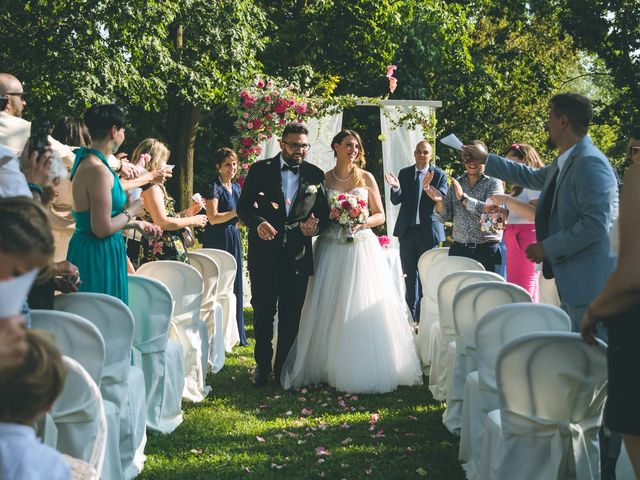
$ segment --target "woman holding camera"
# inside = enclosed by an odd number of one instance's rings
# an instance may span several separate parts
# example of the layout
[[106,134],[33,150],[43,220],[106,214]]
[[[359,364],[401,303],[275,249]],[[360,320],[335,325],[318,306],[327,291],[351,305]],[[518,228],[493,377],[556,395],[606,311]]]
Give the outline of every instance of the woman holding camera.
[[[160,239],[148,239],[136,232],[128,236],[127,245],[127,252],[136,269],[148,261],[163,260],[171,260],[187,262],[187,252],[186,247],[191,246],[189,239],[191,234],[187,227],[204,227],[207,222],[207,215],[197,215],[202,208],[201,204],[195,201],[189,208],[176,214],[174,206],[175,202],[167,193],[163,183],[158,184],[151,184],[143,188],[142,197],[144,204],[143,219],[152,223],[163,229],[164,233]],[[149,138],[142,141],[134,150],[131,161],[135,165],[142,167],[148,171],[169,169],[173,167],[166,164],[170,153],[164,144],[155,138]]]
[[128,303],[128,286],[125,245],[121,230],[134,229],[146,236],[157,238],[163,233],[160,228],[148,222],[133,220],[142,210],[142,200],[129,201],[116,173],[109,167],[107,157],[118,150],[125,137],[125,122],[123,112],[115,105],[93,105],[84,115],[84,122],[92,136],[91,148],[81,148],[76,151],[76,158],[70,175],[74,205],[73,215],[76,222],[76,229],[69,245],[67,259],[78,267],[83,282],[79,291],[103,293],[114,296]]

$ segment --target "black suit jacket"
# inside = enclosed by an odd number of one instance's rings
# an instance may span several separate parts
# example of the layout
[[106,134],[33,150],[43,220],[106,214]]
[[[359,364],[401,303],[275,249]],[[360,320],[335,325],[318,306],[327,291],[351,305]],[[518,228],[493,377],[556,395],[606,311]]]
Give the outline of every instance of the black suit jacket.
[[[249,228],[248,268],[254,273],[273,268],[283,261],[295,272],[301,275],[313,275],[313,261],[311,237],[303,236],[298,223],[307,219],[312,213],[319,219],[320,231],[327,225],[329,211],[324,186],[324,173],[316,166],[306,162],[301,163],[299,173],[300,177],[298,191],[289,215],[286,214],[285,201],[281,183],[281,163],[279,154],[275,157],[254,163],[248,172],[237,207],[238,216]],[[278,233],[272,241],[261,240],[257,233],[257,227],[264,221],[270,223]]]
[[[391,201],[394,205],[401,204],[393,235],[401,240],[408,232],[412,222],[413,205],[417,202],[417,191],[415,184],[416,167],[414,165],[400,170],[398,177],[401,188],[397,191],[391,190]],[[419,212],[421,232],[426,242],[432,246],[445,240],[444,226],[433,213],[435,204],[424,191],[420,199]],[[441,170],[430,164],[429,171],[434,171],[434,177],[430,184],[446,196],[448,190],[447,181],[447,175]]]

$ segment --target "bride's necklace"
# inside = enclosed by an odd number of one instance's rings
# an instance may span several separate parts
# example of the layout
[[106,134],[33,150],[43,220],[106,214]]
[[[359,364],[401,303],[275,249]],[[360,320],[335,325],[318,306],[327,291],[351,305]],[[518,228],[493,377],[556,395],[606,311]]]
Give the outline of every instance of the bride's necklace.
[[352,179],[353,175],[353,170],[351,173],[346,179],[342,179],[337,176],[336,176],[335,172],[335,168],[331,171],[333,176],[337,181],[342,182],[346,182]]

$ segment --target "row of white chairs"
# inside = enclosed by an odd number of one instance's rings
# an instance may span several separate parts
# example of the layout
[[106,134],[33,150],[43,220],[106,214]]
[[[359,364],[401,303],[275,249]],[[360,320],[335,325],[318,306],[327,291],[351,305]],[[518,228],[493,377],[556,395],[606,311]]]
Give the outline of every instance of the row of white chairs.
[[[225,251],[204,250],[190,255],[193,266],[178,262],[162,261],[149,263],[139,269],[138,274],[129,276],[129,307],[114,297],[92,293],[81,293],[56,297],[54,311],[34,311],[34,326],[54,331],[62,352],[82,365],[100,389],[108,425],[104,467],[104,478],[134,478],[144,465],[144,446],[146,442],[146,428],[161,433],[171,433],[182,421],[181,400],[202,401],[210,389],[204,384],[207,370],[219,371],[224,364],[225,336],[232,339],[226,343],[233,347],[233,331],[239,341],[235,313],[235,300],[232,296],[236,270],[235,259]],[[89,461],[98,419],[85,384],[72,375],[46,422],[44,435],[48,442],[72,457]],[[218,302],[218,297],[226,301],[226,312]],[[208,330],[206,320],[212,328]]]

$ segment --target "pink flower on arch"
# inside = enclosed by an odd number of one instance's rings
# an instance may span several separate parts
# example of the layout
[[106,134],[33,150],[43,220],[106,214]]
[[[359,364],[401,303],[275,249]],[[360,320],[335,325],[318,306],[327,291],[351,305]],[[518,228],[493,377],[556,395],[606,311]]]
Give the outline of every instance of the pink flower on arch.
[[249,146],[253,145],[253,139],[250,137],[245,137],[241,139],[241,144],[246,147],[251,147]]
[[260,78],[257,82],[256,86],[259,88],[264,88],[265,84],[265,82],[261,79]]
[[302,103],[295,105],[295,110],[296,114],[301,115],[305,114],[307,112],[307,108],[306,104]]
[[274,107],[274,112],[281,114],[285,112],[288,106],[288,103],[286,99],[282,98],[278,98],[275,102]]
[[259,118],[257,118],[252,121],[253,125],[253,129],[260,129],[262,126],[262,120]]

